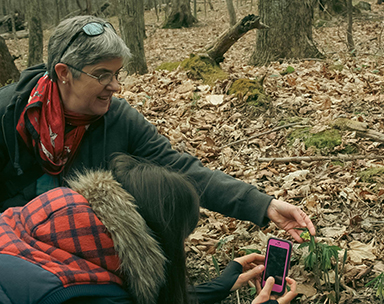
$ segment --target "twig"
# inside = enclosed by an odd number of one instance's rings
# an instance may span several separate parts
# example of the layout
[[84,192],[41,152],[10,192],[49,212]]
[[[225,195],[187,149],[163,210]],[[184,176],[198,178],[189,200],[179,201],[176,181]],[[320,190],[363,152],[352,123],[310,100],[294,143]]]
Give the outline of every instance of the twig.
[[237,300],[238,304],[240,304],[240,301],[239,290],[236,290],[236,292]]
[[298,162],[304,161],[308,162],[315,161],[322,161],[329,160],[334,161],[338,160],[343,161],[349,161],[363,159],[384,159],[384,155],[378,156],[380,155],[341,155],[337,156],[312,156],[292,157],[260,158],[257,159],[257,161],[262,162],[275,162],[279,163]]
[[239,140],[236,141],[225,145],[219,148],[222,149],[226,147],[234,145],[241,142],[250,140],[260,136],[268,134],[274,132],[283,128],[286,128],[298,125],[300,125],[300,123],[293,123],[285,125],[284,125],[265,132],[259,133],[248,138],[243,139]]

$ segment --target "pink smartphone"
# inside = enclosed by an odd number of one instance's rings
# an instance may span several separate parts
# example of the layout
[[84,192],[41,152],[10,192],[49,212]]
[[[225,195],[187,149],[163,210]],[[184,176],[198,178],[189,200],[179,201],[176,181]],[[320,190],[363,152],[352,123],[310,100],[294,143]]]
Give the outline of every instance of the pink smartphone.
[[284,294],[286,285],[286,281],[285,279],[288,274],[289,269],[290,265],[290,260],[292,247],[292,243],[286,240],[274,238],[270,238],[268,241],[266,254],[265,261],[265,267],[262,279],[262,287],[264,287],[266,281],[270,276],[274,277],[275,281],[272,291],[274,293],[280,295]]

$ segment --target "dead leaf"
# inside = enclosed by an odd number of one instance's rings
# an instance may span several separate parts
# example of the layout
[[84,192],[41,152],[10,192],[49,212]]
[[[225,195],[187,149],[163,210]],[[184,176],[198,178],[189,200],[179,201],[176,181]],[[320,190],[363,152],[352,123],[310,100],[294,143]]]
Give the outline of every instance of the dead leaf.
[[207,101],[214,105],[219,105],[223,103],[224,99],[224,95],[207,95],[206,98]]
[[357,265],[361,264],[364,260],[368,260],[372,261],[376,259],[376,255],[373,253],[374,249],[375,248],[371,245],[374,243],[366,244],[362,243],[354,240],[355,241],[350,242],[349,244],[350,250],[349,248],[348,255],[350,260],[353,264]]

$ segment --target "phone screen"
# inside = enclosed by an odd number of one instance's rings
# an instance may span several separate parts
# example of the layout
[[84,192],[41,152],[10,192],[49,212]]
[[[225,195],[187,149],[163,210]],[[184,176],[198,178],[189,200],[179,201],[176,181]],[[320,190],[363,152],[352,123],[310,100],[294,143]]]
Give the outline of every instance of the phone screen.
[[265,271],[265,278],[267,278],[271,276],[275,278],[275,284],[280,285],[284,284],[283,283],[283,279],[285,268],[285,264],[287,256],[287,249],[279,247],[273,246],[271,245],[269,248],[269,254]]

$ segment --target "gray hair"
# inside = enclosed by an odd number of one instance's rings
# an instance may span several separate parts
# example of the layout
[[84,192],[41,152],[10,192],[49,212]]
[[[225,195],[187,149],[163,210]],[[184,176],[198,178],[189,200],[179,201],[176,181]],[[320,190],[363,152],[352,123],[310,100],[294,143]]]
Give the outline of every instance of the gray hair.
[[[49,40],[48,47],[48,58],[47,67],[49,76],[53,81],[57,81],[57,75],[55,71],[56,64],[61,62],[72,65],[77,68],[82,70],[84,66],[96,64],[100,62],[117,58],[122,58],[125,65],[131,57],[130,51],[122,39],[110,28],[104,26],[104,33],[100,35],[91,37],[81,32],[65,52],[61,59],[60,56],[74,35],[81,31],[82,27],[88,23],[93,22],[104,24],[106,21],[100,18],[92,16],[77,16],[62,21],[56,28]],[[71,68],[70,69],[74,78],[79,78],[81,73]]]

